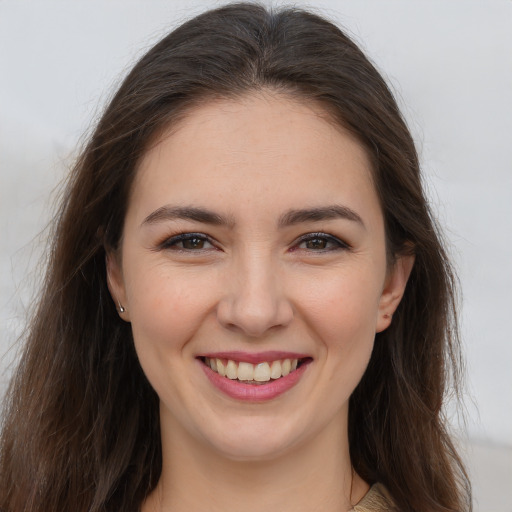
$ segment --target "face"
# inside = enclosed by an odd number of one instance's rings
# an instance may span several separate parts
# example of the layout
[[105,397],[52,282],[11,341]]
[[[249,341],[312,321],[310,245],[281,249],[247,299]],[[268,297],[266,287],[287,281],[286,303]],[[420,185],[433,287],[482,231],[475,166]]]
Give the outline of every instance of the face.
[[280,96],[254,95],[238,100],[215,101],[198,108],[148,151],[140,165],[129,202],[120,250],[107,258],[112,295],[126,308],[121,317],[132,324],[135,346],[143,369],[160,398],[162,429],[237,460],[271,457],[346,430],[349,397],[364,373],[373,347],[375,333],[386,328],[403,292],[409,269],[401,260],[391,269],[387,266],[383,217],[371,177],[370,163],[362,146],[350,135],[328,121],[320,108]]

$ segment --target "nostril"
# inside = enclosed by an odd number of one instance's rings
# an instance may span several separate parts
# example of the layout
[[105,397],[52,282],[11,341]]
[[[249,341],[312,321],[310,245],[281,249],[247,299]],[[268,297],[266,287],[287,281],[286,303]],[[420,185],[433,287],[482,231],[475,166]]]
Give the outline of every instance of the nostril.
[[265,285],[247,275],[246,278],[232,289],[226,292],[225,296],[217,303],[216,313],[219,323],[225,328],[233,331],[242,332],[251,337],[260,337],[268,331],[289,325],[294,315],[292,306],[285,296],[279,290],[275,289],[275,278]]

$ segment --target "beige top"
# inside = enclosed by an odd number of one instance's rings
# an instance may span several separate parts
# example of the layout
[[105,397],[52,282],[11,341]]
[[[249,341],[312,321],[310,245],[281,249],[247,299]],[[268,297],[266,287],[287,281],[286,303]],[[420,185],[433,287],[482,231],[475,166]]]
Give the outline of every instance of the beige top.
[[390,495],[384,486],[376,482],[370,489],[360,502],[354,506],[351,512],[392,512],[397,510],[394,505]]

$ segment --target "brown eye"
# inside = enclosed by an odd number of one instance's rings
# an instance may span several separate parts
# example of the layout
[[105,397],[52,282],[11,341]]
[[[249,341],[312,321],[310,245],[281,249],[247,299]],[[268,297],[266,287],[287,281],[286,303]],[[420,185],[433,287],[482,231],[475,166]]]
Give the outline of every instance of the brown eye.
[[301,237],[295,247],[303,250],[315,252],[323,252],[347,249],[351,247],[346,243],[334,236],[326,233],[310,233]]
[[188,251],[197,251],[214,249],[214,246],[207,235],[197,233],[183,233],[170,238],[164,241],[160,246],[161,249]]
[[316,238],[305,241],[305,248],[313,250],[321,250],[326,248],[327,246],[327,240],[319,238]]
[[182,247],[185,249],[190,250],[199,249],[203,249],[206,241],[204,239],[198,238],[188,238],[190,239],[186,239],[182,240]]

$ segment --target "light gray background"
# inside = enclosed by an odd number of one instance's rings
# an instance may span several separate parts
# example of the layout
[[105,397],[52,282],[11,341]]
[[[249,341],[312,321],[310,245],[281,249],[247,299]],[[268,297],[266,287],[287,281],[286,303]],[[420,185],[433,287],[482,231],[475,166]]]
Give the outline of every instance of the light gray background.
[[[418,144],[430,196],[447,235],[462,284],[463,300],[461,319],[468,374],[467,423],[468,442],[463,440],[474,475],[477,510],[512,511],[512,343],[509,326],[512,309],[512,152],[512,2],[508,0],[329,0],[294,4],[311,6],[346,28],[363,47],[391,83]],[[16,348],[9,349],[21,331],[34,286],[42,272],[37,263],[44,246],[44,234],[37,236],[49,220],[56,194],[50,194],[73,160],[78,143],[115,86],[138,57],[172,27],[205,8],[223,4],[215,1],[22,1],[0,1],[0,356],[0,390],[4,387]],[[464,440],[464,431],[454,417],[456,429]]]

